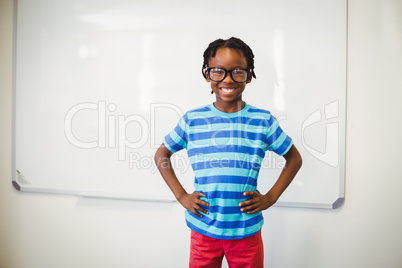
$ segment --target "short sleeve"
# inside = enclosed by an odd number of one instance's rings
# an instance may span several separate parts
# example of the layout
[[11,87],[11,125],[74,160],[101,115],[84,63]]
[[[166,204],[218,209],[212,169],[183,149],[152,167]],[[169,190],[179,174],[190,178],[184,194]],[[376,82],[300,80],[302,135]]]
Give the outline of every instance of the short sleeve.
[[270,122],[271,123],[268,129],[267,138],[267,146],[268,146],[267,150],[272,151],[281,156],[282,156],[287,153],[293,144],[293,140],[285,133],[279,125],[278,121],[275,117],[271,115]]
[[187,148],[187,144],[188,136],[187,131],[188,127],[187,122],[187,113],[182,117],[181,117],[178,123],[174,129],[168,134],[164,137],[163,142],[166,147],[172,152],[176,152]]

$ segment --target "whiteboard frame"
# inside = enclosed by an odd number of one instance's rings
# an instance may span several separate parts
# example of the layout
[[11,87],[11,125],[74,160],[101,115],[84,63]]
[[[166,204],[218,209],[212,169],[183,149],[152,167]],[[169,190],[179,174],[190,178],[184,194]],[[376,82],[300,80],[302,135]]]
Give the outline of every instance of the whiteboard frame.
[[[16,109],[17,100],[16,99],[16,80],[17,44],[18,0],[14,0],[14,7],[13,40],[13,55],[12,78],[12,184],[15,189],[20,192],[71,195],[81,197],[100,198],[126,200],[161,202],[177,202],[174,197],[168,198],[147,195],[141,196],[133,196],[110,192],[86,191],[79,191],[66,189],[46,188],[36,187],[30,184],[16,168]],[[340,113],[339,130],[339,167],[340,171],[339,178],[339,198],[332,203],[313,203],[283,202],[279,201],[273,206],[280,207],[290,207],[328,209],[337,209],[344,203],[345,195],[345,168],[346,146],[346,131],[347,75],[347,37],[348,33],[347,29],[348,25],[347,16],[348,15],[347,0],[342,0],[345,11],[345,16],[342,21],[344,22],[344,38],[342,42],[344,45],[344,56],[342,63],[345,68],[345,72],[342,78],[345,84],[345,89],[342,93],[343,102],[341,100],[339,109]]]

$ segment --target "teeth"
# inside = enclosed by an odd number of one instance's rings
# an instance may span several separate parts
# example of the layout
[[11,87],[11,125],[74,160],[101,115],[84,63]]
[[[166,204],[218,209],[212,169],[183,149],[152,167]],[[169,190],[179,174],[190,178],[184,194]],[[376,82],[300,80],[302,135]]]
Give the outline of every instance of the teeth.
[[221,88],[222,91],[227,92],[232,92],[236,89],[232,88]]

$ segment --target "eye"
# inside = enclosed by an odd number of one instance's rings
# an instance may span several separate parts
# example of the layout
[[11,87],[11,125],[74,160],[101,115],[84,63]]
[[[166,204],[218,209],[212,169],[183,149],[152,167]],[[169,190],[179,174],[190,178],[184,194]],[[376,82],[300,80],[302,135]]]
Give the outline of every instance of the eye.
[[232,72],[232,74],[237,75],[241,74],[245,74],[247,72],[245,70],[239,69],[234,69]]
[[216,69],[212,69],[211,72],[214,74],[224,74],[225,71],[221,69],[215,68]]

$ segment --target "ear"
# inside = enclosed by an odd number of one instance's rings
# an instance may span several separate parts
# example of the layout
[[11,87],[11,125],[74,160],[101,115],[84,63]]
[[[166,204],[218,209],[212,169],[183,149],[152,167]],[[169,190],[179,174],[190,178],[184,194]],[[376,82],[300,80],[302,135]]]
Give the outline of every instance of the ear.
[[210,77],[209,79],[208,73],[205,69],[203,72],[204,79],[205,77],[206,82],[210,82]]
[[252,80],[252,73],[250,73],[252,72],[248,73],[248,77],[246,82],[247,84],[251,82]]

